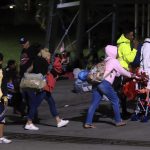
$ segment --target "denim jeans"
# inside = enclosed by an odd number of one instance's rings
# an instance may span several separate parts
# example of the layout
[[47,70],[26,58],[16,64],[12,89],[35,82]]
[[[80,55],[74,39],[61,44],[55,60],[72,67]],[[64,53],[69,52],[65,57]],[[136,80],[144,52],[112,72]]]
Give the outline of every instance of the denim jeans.
[[51,94],[52,93],[44,92],[46,91],[39,92],[35,92],[31,90],[27,90],[26,92],[27,92],[29,99],[29,107],[28,118],[29,120],[33,120],[36,113],[37,113],[37,109],[38,107],[44,99],[48,102],[49,108],[52,115],[54,117],[58,116],[58,114],[56,108],[55,102]]
[[35,115],[37,111],[38,106],[39,106],[44,99],[48,102],[49,108],[52,115],[54,117],[58,116],[58,114],[56,108],[55,102],[51,94],[52,93],[50,93],[43,91],[39,92],[35,92],[32,90],[28,90],[26,91],[29,98],[29,109],[28,118],[29,120],[33,120]]
[[29,120],[33,120],[35,116],[35,115],[37,112],[37,106],[36,108],[37,103],[36,96],[36,92],[32,90],[26,90],[26,93],[28,97],[29,108],[28,113],[28,118]]
[[88,124],[92,124],[94,114],[96,109],[99,105],[99,104],[101,101],[103,94],[107,96],[107,98],[111,101],[114,113],[114,118],[116,123],[120,122],[123,119],[121,119],[119,107],[120,107],[119,103],[119,99],[111,84],[108,81],[104,80],[102,82],[95,87],[93,87],[92,94],[92,100],[90,106],[88,110],[86,121],[85,123]]
[[51,93],[44,91],[37,93],[36,101],[37,100],[36,106],[38,109],[38,107],[44,99],[46,100],[49,106],[49,109],[53,117],[59,116],[58,115],[58,113],[56,107],[55,102],[51,94]]

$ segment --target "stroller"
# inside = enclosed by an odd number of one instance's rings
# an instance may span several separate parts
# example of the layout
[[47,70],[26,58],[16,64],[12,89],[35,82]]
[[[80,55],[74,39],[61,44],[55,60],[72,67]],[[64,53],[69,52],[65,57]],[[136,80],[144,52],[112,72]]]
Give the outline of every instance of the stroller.
[[136,80],[135,87],[136,95],[137,93],[136,99],[137,101],[135,110],[131,117],[131,121],[138,121],[138,120],[142,122],[147,122],[150,116],[150,99],[146,100],[146,95],[147,93],[146,88],[148,80],[148,77],[144,74],[143,73],[140,79],[141,80]]

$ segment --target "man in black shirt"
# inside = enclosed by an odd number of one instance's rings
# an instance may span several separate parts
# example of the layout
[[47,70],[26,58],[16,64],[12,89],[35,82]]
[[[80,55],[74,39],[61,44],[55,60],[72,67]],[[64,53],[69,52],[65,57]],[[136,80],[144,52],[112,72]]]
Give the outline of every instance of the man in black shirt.
[[[30,44],[29,39],[28,41],[25,37],[21,37],[19,41],[23,49],[22,49],[20,57],[20,70],[19,74],[21,79],[24,75],[24,74],[31,65],[32,65],[33,61],[37,55],[39,48],[40,50],[40,46],[39,44],[31,45]],[[28,105],[28,112],[29,110],[29,99],[25,90],[24,92],[22,89],[22,98],[24,102]],[[37,114],[36,113],[35,120],[39,120],[37,118]]]
[[23,38],[20,39],[20,43],[23,49],[22,50],[20,58],[20,77],[22,78],[27,69],[30,67],[36,55],[36,51],[34,46],[31,46],[29,40],[27,40],[27,39],[23,37]]

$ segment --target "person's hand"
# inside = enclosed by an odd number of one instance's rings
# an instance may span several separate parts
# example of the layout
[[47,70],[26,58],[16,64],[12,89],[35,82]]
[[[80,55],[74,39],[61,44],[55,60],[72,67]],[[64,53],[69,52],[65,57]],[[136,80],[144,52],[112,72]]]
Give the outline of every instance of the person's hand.
[[131,74],[131,78],[135,78],[136,76],[136,74],[132,73]]
[[136,75],[137,74],[131,73],[131,74],[131,78],[135,79],[139,79],[141,78]]
[[8,100],[7,96],[3,96],[2,98],[4,103],[4,106],[7,106],[8,104]]

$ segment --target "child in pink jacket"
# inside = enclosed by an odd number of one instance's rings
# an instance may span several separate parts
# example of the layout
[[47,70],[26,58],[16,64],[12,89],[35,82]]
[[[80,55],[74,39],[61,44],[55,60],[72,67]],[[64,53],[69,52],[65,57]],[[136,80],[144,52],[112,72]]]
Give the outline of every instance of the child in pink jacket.
[[[118,126],[122,126],[126,124],[126,123],[122,121],[119,108],[120,107],[119,103],[119,99],[116,92],[114,90],[112,86],[113,83],[116,75],[117,76],[123,75],[129,77],[129,78],[134,77],[134,75],[126,70],[122,67],[121,66],[118,60],[116,59],[117,55],[117,48],[116,46],[108,45],[105,48],[105,56],[106,54],[105,64],[104,80],[97,85],[95,86],[93,86],[92,95],[92,101],[88,110],[87,117],[84,126],[84,128],[94,128],[96,127],[92,124],[93,120],[93,117],[96,109],[101,101],[103,95],[106,95],[109,100],[111,101],[114,113],[115,125]],[[105,75],[106,76],[108,77],[105,78]]]

